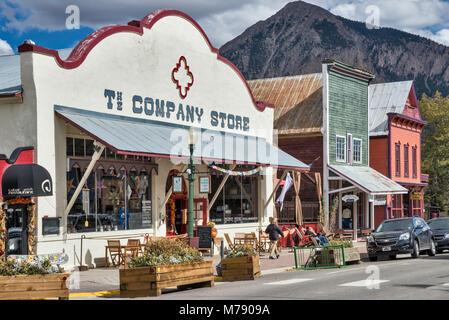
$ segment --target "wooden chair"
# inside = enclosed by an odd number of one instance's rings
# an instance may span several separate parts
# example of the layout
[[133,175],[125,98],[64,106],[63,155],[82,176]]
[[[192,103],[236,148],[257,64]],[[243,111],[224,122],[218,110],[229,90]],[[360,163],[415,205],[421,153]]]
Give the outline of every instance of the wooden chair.
[[233,250],[235,246],[230,237],[228,233],[224,233],[224,235],[230,249]]
[[139,239],[128,239],[127,244],[124,248],[123,246],[124,251],[123,256],[123,263],[126,267],[128,263],[128,257],[131,258],[137,256],[141,253],[142,253],[142,247]]
[[318,244],[316,240],[312,237],[304,234],[304,229],[299,230],[295,228],[295,231],[298,236],[305,246],[318,246]]
[[329,231],[329,230],[325,225],[322,230],[323,233],[324,231],[324,235],[328,241],[331,240],[333,240],[335,237],[336,236],[335,233]]
[[361,229],[361,232],[362,236],[369,236],[371,234],[372,230],[370,229]]
[[259,252],[267,252],[268,250],[269,241],[269,237],[264,231],[260,230],[259,233]]
[[335,239],[344,240],[352,240],[353,237],[351,233],[345,232],[345,230],[343,229],[336,229],[335,232]]
[[108,252],[111,259],[111,262],[114,267],[121,266],[124,262],[123,254],[122,250],[123,248],[121,245],[120,240],[107,240],[108,245],[106,246],[105,261],[106,267],[109,267],[109,263]]

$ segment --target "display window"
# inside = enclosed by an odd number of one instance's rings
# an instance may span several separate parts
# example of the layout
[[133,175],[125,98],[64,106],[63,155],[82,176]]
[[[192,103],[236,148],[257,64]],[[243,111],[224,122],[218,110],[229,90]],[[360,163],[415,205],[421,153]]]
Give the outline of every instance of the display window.
[[[218,196],[210,211],[210,221],[219,224],[248,223],[253,223],[258,221],[258,210],[257,206],[258,200],[258,180],[259,174],[244,176],[236,175],[234,176],[230,175]],[[224,178],[225,174],[221,172],[211,171],[211,188],[212,192],[209,195],[209,201],[211,201]],[[236,167],[233,171],[245,171],[253,169],[255,167],[242,165]]]
[[[151,177],[151,171],[140,165],[132,166],[132,162],[136,160],[133,156],[127,163],[128,171],[122,163],[115,161],[113,166],[110,161],[103,164],[99,159],[97,168],[89,175],[86,182],[76,200],[67,217],[67,233],[115,231],[152,228],[152,220]],[[67,154],[71,156],[88,157],[89,153],[93,154],[93,140],[67,138]],[[67,173],[67,202],[69,202],[81,180],[85,169],[79,165],[83,160],[73,160],[73,164]],[[107,149],[103,156],[107,160],[117,160],[118,155]]]

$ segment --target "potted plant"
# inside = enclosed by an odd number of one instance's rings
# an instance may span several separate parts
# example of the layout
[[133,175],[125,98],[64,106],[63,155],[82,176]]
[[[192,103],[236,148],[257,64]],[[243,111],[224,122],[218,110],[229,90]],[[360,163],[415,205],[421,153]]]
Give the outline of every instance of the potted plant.
[[224,281],[249,280],[253,280],[257,277],[261,276],[260,263],[259,256],[253,246],[246,244],[241,245],[237,245],[228,253],[226,257],[221,260],[221,273]]
[[34,259],[31,255],[29,260],[20,261],[13,258],[8,258],[0,263],[0,299],[6,300],[39,299],[57,297],[61,300],[69,300],[69,291],[66,285],[66,281],[69,276],[61,267],[52,264],[49,259]]
[[360,257],[359,248],[355,247],[354,246],[352,241],[348,240],[333,240],[329,242],[329,245],[343,245],[344,247],[344,258],[346,263],[351,262],[358,262],[360,261]]
[[214,285],[213,265],[213,261],[204,261],[203,257],[199,251],[189,246],[183,241],[179,239],[170,240],[168,239],[159,239],[149,243],[146,248],[142,256],[133,257],[129,263],[128,268],[120,269],[119,273],[120,277],[120,297],[160,296],[162,289],[175,286],[181,289],[194,285],[197,286],[210,287]]

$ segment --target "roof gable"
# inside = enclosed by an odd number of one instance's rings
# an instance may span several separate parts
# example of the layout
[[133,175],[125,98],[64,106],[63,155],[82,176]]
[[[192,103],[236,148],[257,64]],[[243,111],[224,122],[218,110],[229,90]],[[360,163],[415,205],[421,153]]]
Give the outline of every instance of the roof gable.
[[274,104],[274,130],[280,135],[321,133],[322,121],[322,73],[311,74],[262,79],[248,81],[250,87],[256,100]]
[[369,85],[368,93],[369,103],[369,132],[370,136],[382,136],[388,134],[388,113],[403,113],[408,99],[411,93],[413,86],[413,80],[408,81],[394,82]]

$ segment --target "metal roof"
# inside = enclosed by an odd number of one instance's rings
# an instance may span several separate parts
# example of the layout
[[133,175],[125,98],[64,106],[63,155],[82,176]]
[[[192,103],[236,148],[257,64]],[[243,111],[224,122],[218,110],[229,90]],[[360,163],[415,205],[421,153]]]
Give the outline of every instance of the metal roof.
[[408,193],[408,189],[407,189],[368,166],[360,166],[338,165],[328,165],[330,170],[350,182],[364,191],[371,194],[403,194]]
[[[0,96],[7,95],[11,95],[22,92],[22,88],[20,66],[20,55],[5,55],[0,57]],[[58,51],[61,59],[66,59],[69,55],[73,49],[63,49]]]
[[256,100],[274,104],[274,125],[275,133],[281,135],[321,133],[323,118],[322,112],[323,108],[322,103],[322,73],[311,74],[253,80],[247,81]]
[[[173,157],[187,158],[191,155],[186,141],[190,127],[143,119],[108,114],[58,106],[55,106],[55,111],[58,116],[101,143],[122,154],[135,154],[169,158]],[[308,171],[309,167],[302,162],[272,145],[262,138],[195,128],[198,135],[201,129],[201,137],[195,146],[194,157],[201,160],[230,162],[270,166]]]
[[369,85],[369,132],[370,136],[377,136],[388,135],[388,113],[403,113],[406,103],[406,102],[412,88],[413,81],[408,81],[394,82]]

